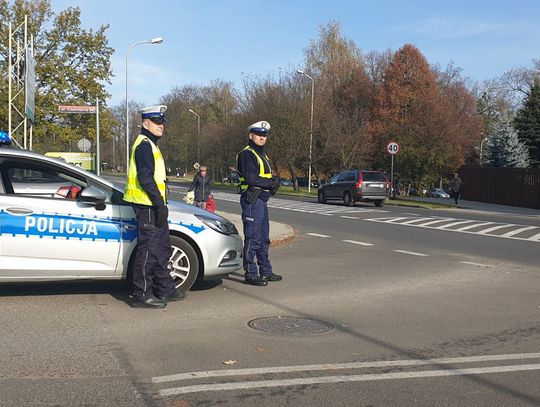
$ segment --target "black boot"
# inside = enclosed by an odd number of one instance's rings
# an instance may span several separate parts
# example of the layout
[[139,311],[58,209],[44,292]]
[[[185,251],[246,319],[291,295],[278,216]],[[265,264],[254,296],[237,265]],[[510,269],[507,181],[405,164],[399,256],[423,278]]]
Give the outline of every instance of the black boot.
[[254,277],[256,278],[245,278],[245,282],[243,283],[256,286],[265,286],[268,284],[266,280],[258,276]]

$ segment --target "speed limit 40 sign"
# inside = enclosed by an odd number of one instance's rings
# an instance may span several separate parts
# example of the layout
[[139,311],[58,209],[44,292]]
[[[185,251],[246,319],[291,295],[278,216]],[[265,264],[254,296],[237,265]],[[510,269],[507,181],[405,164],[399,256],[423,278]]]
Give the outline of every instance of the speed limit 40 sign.
[[398,143],[394,141],[392,141],[387,144],[387,150],[389,154],[394,155],[398,154],[400,150],[400,147]]

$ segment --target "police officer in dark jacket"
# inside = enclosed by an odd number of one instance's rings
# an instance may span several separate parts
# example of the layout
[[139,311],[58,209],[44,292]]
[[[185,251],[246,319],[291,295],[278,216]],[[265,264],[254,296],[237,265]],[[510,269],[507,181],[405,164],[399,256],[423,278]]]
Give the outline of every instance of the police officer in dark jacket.
[[257,286],[266,286],[268,282],[280,281],[283,277],[273,273],[268,254],[270,244],[269,233],[269,221],[267,203],[271,195],[275,194],[280,184],[280,179],[272,171],[269,159],[264,150],[271,124],[265,121],[260,121],[248,127],[250,143],[237,155],[237,168],[240,175],[242,217],[244,233],[243,266],[245,273],[245,283]]
[[160,105],[142,109],[142,123],[141,132],[132,146],[127,183],[124,195],[124,200],[132,204],[138,224],[137,247],[132,271],[133,277],[133,307],[164,308],[168,301],[176,301],[184,298],[185,294],[175,289],[175,285],[168,268],[169,259],[172,253],[169,234],[168,221],[168,212],[166,194],[166,172],[164,159],[157,145],[164,132],[165,114],[166,106]]

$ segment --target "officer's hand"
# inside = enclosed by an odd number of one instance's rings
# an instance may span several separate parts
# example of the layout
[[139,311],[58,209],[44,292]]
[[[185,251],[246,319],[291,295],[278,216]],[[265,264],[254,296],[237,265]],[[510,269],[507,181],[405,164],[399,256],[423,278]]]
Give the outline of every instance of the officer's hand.
[[281,181],[279,176],[274,176],[272,177],[273,183],[272,187],[270,191],[270,192],[272,196],[275,195],[280,186],[280,183]]
[[162,227],[166,225],[167,225],[168,219],[168,207],[165,205],[157,208],[156,225],[158,227]]

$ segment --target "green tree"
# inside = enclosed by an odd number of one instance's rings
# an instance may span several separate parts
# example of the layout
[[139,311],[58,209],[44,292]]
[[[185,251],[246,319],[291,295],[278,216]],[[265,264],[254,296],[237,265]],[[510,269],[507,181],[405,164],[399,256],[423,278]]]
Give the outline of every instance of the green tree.
[[537,78],[531,86],[522,106],[518,111],[514,120],[514,125],[517,131],[520,140],[525,143],[529,151],[532,166],[536,167],[540,166],[540,80]]
[[[65,149],[82,137],[95,138],[95,119],[92,115],[58,114],[58,105],[64,104],[69,105],[95,104],[96,98],[103,107],[108,96],[105,87],[112,75],[110,61],[113,49],[109,47],[106,35],[107,24],[94,31],[81,28],[80,9],[71,7],[57,14],[53,13],[49,0],[16,0],[12,2],[3,0],[0,4],[0,18],[3,22],[0,26],[0,70],[4,78],[7,74],[8,42],[9,38],[7,22],[11,22],[13,26],[18,26],[28,15],[28,32],[34,39],[34,56],[36,60],[36,72],[35,121],[33,129],[34,149],[42,152],[57,149]],[[100,119],[101,133],[105,138],[109,135],[110,119],[108,112],[103,111]],[[7,127],[7,100],[4,96],[0,109],[0,126]],[[0,85],[3,96],[7,94],[7,81],[2,81]]]
[[489,164],[495,167],[511,167],[524,168],[529,166],[529,156],[527,146],[519,140],[518,135],[512,126],[511,120],[507,115],[498,120],[497,124],[492,127],[494,127],[492,136],[488,140],[486,157]]

